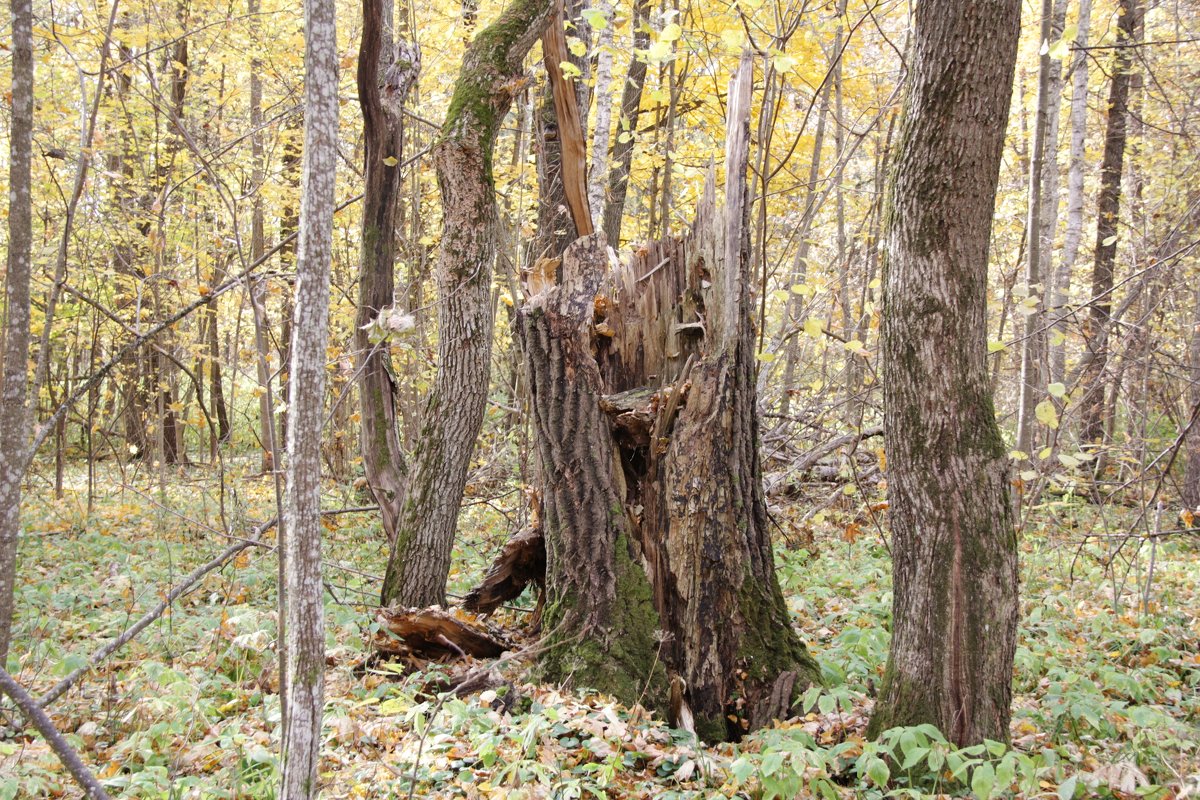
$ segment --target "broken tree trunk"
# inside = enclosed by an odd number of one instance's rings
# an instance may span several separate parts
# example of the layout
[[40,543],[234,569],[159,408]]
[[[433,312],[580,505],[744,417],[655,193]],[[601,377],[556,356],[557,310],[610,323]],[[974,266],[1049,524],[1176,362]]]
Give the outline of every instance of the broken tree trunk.
[[667,680],[680,687],[698,734],[709,741],[733,738],[789,711],[793,692],[819,680],[819,669],[793,631],[774,571],[758,458],[754,355],[745,198],[751,62],[745,57],[732,87],[725,205],[718,210],[711,175],[690,236],[649,244],[631,264],[608,275],[608,250],[602,234],[580,239],[564,255],[560,283],[533,295],[516,320],[531,388],[538,454],[545,486],[543,523],[547,553],[546,627],[550,648],[542,662],[547,675],[610,692],[625,701],[665,707]]
[[413,654],[434,659],[474,657],[481,658],[495,658],[511,648],[506,643],[442,610],[435,607],[423,609],[385,608],[378,610],[377,619],[380,627],[375,636],[375,646],[380,652],[390,654]]
[[462,605],[464,609],[483,614],[492,614],[503,604],[520,596],[531,583],[541,592],[544,588],[546,565],[545,544],[541,524],[533,524],[508,541],[500,551],[482,582],[468,593],[463,599]]

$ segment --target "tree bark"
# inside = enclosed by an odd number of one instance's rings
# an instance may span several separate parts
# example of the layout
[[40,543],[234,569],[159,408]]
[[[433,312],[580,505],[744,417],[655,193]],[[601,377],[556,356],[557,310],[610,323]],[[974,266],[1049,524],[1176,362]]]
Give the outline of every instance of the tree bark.
[[0,387],[0,668],[6,664],[13,623],[16,564],[19,544],[22,485],[27,459],[29,416],[27,406],[28,370],[30,335],[30,293],[32,234],[31,165],[33,107],[32,0],[11,0],[12,24],[12,116],[10,127],[8,239],[5,284],[6,298],[2,371]]
[[717,209],[711,176],[691,235],[649,243],[630,265],[607,277],[607,246],[600,234],[577,241],[563,257],[561,284],[536,292],[517,318],[530,385],[538,455],[545,487],[543,523],[547,552],[546,627],[551,648],[542,663],[547,676],[607,690],[625,701],[665,705],[668,680],[681,704],[670,711],[672,724],[690,726],[707,741],[734,738],[788,711],[794,690],[819,680],[819,670],[793,631],[774,572],[758,456],[746,173],[748,156],[751,59],[746,56],[731,91],[726,197],[723,213]]
[[1087,114],[1088,47],[1091,7],[1091,0],[1080,0],[1077,20],[1076,49],[1072,59],[1072,91],[1070,113],[1071,126],[1067,183],[1067,202],[1063,252],[1054,283],[1055,323],[1050,341],[1050,370],[1052,382],[1063,382],[1066,370],[1064,321],[1065,307],[1069,299],[1072,276],[1082,238],[1084,191],[1084,169]]
[[1081,443],[1100,444],[1105,440],[1105,420],[1106,372],[1108,357],[1108,331],[1112,308],[1112,296],[1128,118],[1128,100],[1134,48],[1129,46],[1134,41],[1140,13],[1137,0],[1120,0],[1117,37],[1108,105],[1108,114],[1104,151],[1101,164],[1101,185],[1098,198],[1096,246],[1091,288],[1092,298],[1084,326],[1086,368],[1081,379],[1085,392],[1081,405]]
[[[363,112],[365,145],[362,247],[355,343],[361,412],[361,451],[366,480],[381,511],[383,529],[389,542],[395,541],[403,493],[405,464],[397,427],[396,391],[390,354],[390,325],[376,321],[393,313],[396,305],[394,278],[398,201],[402,187],[403,131],[402,109],[405,98],[399,95],[401,82],[406,95],[420,66],[410,59],[401,76],[402,65],[393,63],[393,41],[382,0],[363,0],[364,22],[360,46],[357,79],[360,104]],[[382,71],[394,67],[397,71],[397,85],[384,84]],[[383,102],[383,92],[388,92],[388,103]]]
[[985,362],[987,265],[990,230],[1009,106],[1021,8],[1018,0],[963,4],[953,0],[927,0],[916,7],[906,112],[895,162],[885,237],[884,317],[882,335],[885,422],[894,577],[892,640],[880,698],[867,732],[872,737],[893,726],[932,723],[959,745],[987,739],[1007,741],[1017,618],[1017,545],[1010,502],[1006,449],[997,426]]
[[599,33],[595,88],[596,112],[592,144],[591,168],[588,181],[588,200],[595,230],[602,229],[606,183],[608,178],[609,150],[611,138],[612,102],[612,70],[615,18],[612,0],[599,0],[596,6],[605,16],[606,23]]
[[382,592],[382,603],[426,606],[443,602],[457,518],[471,456],[485,410],[489,380],[493,323],[490,283],[498,233],[491,160],[497,132],[509,108],[524,57],[543,30],[550,16],[550,0],[515,0],[493,24],[477,35],[468,49],[434,156],[443,203],[443,235],[436,269],[439,326],[437,375],[426,408]]
[[[1183,504],[1194,513],[1200,513],[1200,430],[1195,427],[1188,434],[1186,449],[1186,463],[1184,480],[1181,492]],[[1194,289],[1193,330],[1189,350],[1190,385],[1187,394],[1192,409],[1200,408],[1200,284]]]
[[287,703],[283,724],[280,796],[289,800],[316,797],[323,707],[325,631],[321,569],[320,452],[323,415],[333,216],[335,200],[338,129],[338,60],[334,3],[330,0],[305,0],[305,102],[306,112],[296,292],[290,367],[293,401],[289,431],[285,525],[281,529],[286,581],[286,626],[285,651]]

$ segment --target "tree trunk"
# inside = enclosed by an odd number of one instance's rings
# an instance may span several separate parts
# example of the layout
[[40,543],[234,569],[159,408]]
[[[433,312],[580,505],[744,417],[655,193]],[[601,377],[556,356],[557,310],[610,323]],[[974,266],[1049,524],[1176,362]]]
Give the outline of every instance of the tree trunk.
[[[1194,513],[1200,513],[1200,425],[1194,425],[1188,435],[1186,447],[1186,464],[1184,480],[1181,492],[1183,505]],[[1194,289],[1194,325],[1189,351],[1190,383],[1187,395],[1192,413],[1200,406],[1200,284]]]
[[1085,392],[1081,405],[1081,443],[1098,444],[1104,442],[1105,418],[1106,371],[1108,358],[1108,330],[1111,312],[1125,148],[1127,137],[1128,98],[1133,57],[1133,43],[1140,13],[1137,0],[1120,0],[1117,37],[1108,105],[1108,118],[1101,167],[1101,185],[1098,198],[1096,247],[1092,278],[1090,309],[1084,323],[1086,369],[1081,379]]
[[541,34],[550,15],[550,0],[514,0],[494,23],[475,37],[467,52],[434,156],[443,203],[443,235],[436,273],[439,300],[438,371],[426,408],[382,592],[382,602],[424,607],[443,602],[457,518],[472,451],[482,424],[489,382],[493,321],[491,297],[492,269],[496,246],[497,222],[491,160],[497,132],[510,105],[524,57]]
[[291,800],[316,797],[323,705],[325,627],[321,570],[320,455],[323,414],[333,217],[336,183],[336,159],[338,135],[338,60],[334,3],[330,0],[305,0],[305,101],[306,113],[296,295],[290,373],[294,388],[289,435],[285,524],[280,530],[285,566],[285,609],[281,609],[287,634],[284,638],[287,702],[283,723],[280,796]]
[[27,404],[28,368],[30,336],[30,293],[32,234],[31,169],[33,107],[32,0],[12,0],[12,110],[9,164],[9,201],[3,356],[0,390],[0,668],[6,664],[13,623],[16,563],[19,543],[22,480],[25,474],[29,427]]
[[391,19],[386,19],[383,0],[363,0],[364,25],[360,44],[357,81],[364,122],[365,145],[362,256],[355,338],[361,414],[361,451],[366,480],[381,511],[383,529],[389,542],[395,541],[403,493],[405,465],[397,427],[396,395],[390,351],[390,315],[397,313],[394,280],[396,231],[398,200],[402,186],[403,132],[402,105],[419,69],[419,57],[406,59],[405,64],[394,63]]
[[997,426],[985,362],[987,271],[990,230],[1009,105],[1020,18],[1019,0],[966,4],[951,0],[927,0],[916,7],[906,113],[896,157],[885,238],[884,319],[882,333],[885,423],[894,564],[893,630],[889,657],[879,701],[867,732],[872,737],[893,726],[932,723],[960,746],[986,739],[1007,740],[1017,619],[1017,545],[1010,502],[1006,449]]
[[611,138],[612,96],[612,70],[615,18],[612,0],[598,0],[596,7],[604,16],[606,23],[599,33],[595,93],[597,109],[592,143],[591,169],[588,184],[589,207],[593,216],[593,224],[596,229],[602,229],[606,183],[608,178],[609,150]]
[[633,263],[606,278],[607,242],[598,234],[571,245],[563,259],[561,284],[537,291],[518,315],[517,327],[530,380],[537,449],[545,486],[543,523],[547,545],[547,628],[551,649],[542,662],[548,676],[610,691],[624,701],[665,705],[667,679],[681,704],[671,710],[673,724],[689,726],[708,741],[732,738],[787,712],[794,691],[819,680],[819,670],[793,631],[774,572],[758,457],[746,174],[748,154],[751,58],[745,57],[731,93],[725,213],[717,213],[711,176],[691,235],[649,244]]
[[1082,237],[1084,192],[1084,169],[1087,109],[1088,55],[1087,49],[1090,24],[1091,0],[1080,0],[1077,22],[1076,49],[1072,61],[1072,93],[1070,113],[1071,126],[1067,186],[1067,203],[1063,253],[1054,283],[1055,326],[1050,338],[1050,370],[1052,382],[1063,382],[1065,374],[1065,338],[1063,321],[1070,294],[1072,275]]
[[643,90],[647,73],[647,62],[636,55],[637,51],[647,49],[650,45],[650,36],[648,26],[650,5],[649,0],[635,0],[631,25],[633,32],[633,51],[626,80],[622,91],[621,112],[616,143],[613,148],[606,201],[603,213],[603,230],[609,244],[618,249],[621,242],[621,229],[636,136]]
[[1053,16],[1053,0],[1042,0],[1040,36],[1042,51],[1039,62],[1035,117],[1031,146],[1026,227],[1027,248],[1025,282],[1028,300],[1037,304],[1025,309],[1016,434],[1017,450],[1029,455],[1034,451],[1034,405],[1040,401],[1045,383],[1045,337],[1043,332],[1045,281],[1042,227],[1043,177],[1045,161],[1052,68],[1058,66],[1049,53]]

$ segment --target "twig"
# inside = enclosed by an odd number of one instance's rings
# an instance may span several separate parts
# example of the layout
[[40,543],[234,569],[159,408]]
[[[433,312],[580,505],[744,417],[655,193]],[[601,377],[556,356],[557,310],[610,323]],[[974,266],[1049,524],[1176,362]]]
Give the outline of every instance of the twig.
[[27,691],[17,683],[4,668],[0,665],[0,690],[11,697],[27,720],[37,729],[88,796],[94,800],[109,800],[109,796],[73,748],[58,731],[49,717]]
[[119,636],[92,655],[86,664],[74,670],[51,689],[38,702],[39,707],[44,708],[58,699],[65,693],[84,675],[134,638],[143,630],[159,618],[174,601],[188,592],[207,574],[221,567],[239,553],[252,546],[260,545],[262,536],[276,524],[274,520],[256,530],[252,539],[235,542],[216,557],[192,572],[167,594],[165,598]]

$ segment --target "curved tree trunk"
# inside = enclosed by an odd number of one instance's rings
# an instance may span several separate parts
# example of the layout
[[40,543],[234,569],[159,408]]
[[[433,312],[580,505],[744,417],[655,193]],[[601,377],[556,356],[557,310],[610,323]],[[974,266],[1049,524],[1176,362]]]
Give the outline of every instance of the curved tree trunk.
[[482,423],[488,391],[493,324],[490,295],[497,226],[491,159],[498,129],[510,105],[523,59],[550,17],[551,0],[515,0],[494,23],[475,37],[467,52],[434,156],[443,203],[443,233],[436,271],[439,302],[438,373],[426,407],[382,591],[382,603],[426,606],[443,602],[457,519],[471,454]]
[[670,720],[710,740],[733,738],[788,711],[794,691],[819,680],[819,670],[792,629],[774,571],[757,450],[755,374],[746,198],[751,60],[746,57],[731,93],[725,213],[717,210],[711,176],[691,235],[649,244],[630,265],[607,277],[607,246],[603,236],[586,237],[569,248],[562,262],[562,283],[537,292],[519,314],[517,324],[530,380],[538,453],[545,487],[543,522],[547,545],[547,627],[550,648],[542,664],[549,676],[609,691],[626,702],[663,703],[671,684]]
[[[357,315],[355,325],[355,344],[361,411],[361,452],[366,480],[381,511],[383,528],[389,542],[395,541],[403,493],[405,465],[397,428],[396,392],[390,355],[389,319],[373,325],[381,315],[391,315],[395,302],[394,266],[398,199],[402,186],[403,132],[401,86],[381,85],[381,71],[393,64],[391,21],[386,19],[383,0],[363,0],[364,23],[360,45],[357,78],[360,103],[363,112],[365,145],[362,254]],[[415,79],[418,66],[410,61],[402,71],[405,93]],[[391,94],[386,107],[381,96],[384,91]]]
[[1017,618],[1017,549],[1010,502],[1006,450],[996,422],[985,361],[987,272],[989,237],[1010,98],[1021,7],[1018,0],[960,3],[955,0],[926,0],[916,7],[909,94],[895,163],[885,239],[884,319],[882,332],[885,423],[894,562],[893,630],[890,652],[879,701],[867,732],[872,737],[893,726],[933,723],[957,744],[1007,739]]

